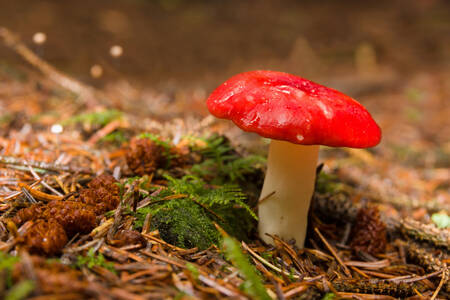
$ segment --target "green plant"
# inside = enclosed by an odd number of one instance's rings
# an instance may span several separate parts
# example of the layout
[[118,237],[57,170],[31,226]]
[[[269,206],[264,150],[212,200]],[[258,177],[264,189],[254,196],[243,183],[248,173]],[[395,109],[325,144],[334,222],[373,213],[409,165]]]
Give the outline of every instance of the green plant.
[[9,290],[4,299],[7,300],[19,300],[24,299],[34,290],[35,286],[34,282],[30,280],[23,280],[15,285]]
[[79,124],[85,124],[93,126],[98,126],[102,127],[115,120],[119,120],[123,118],[123,113],[117,110],[111,109],[113,110],[105,110],[97,112],[87,113],[76,115],[62,122],[62,125]]
[[440,213],[434,213],[431,218],[432,218],[432,220],[436,225],[439,228],[450,228],[450,216],[446,215],[448,214],[444,212]]
[[[0,251],[0,278],[4,280],[4,284],[0,284],[0,286],[6,287],[7,292],[4,296],[4,300],[17,300],[24,299],[34,288],[34,284],[32,281],[26,280],[21,281],[13,285],[12,272],[15,266],[19,261],[19,257],[12,256]],[[0,291],[0,298],[2,295],[2,291]]]
[[203,139],[207,146],[199,150],[199,151],[205,159],[199,164],[193,166],[191,170],[193,174],[209,179],[214,183],[221,184],[225,182],[234,182],[245,180],[245,175],[253,172],[267,161],[264,157],[257,155],[250,155],[243,157],[233,150],[228,141],[222,136],[214,135],[208,138]]
[[186,265],[187,270],[189,270],[193,277],[193,278],[197,280],[200,274],[200,273],[197,267],[193,264],[188,262]]
[[107,262],[104,257],[101,253],[97,254],[95,252],[94,248],[90,248],[86,256],[79,255],[75,264],[75,266],[79,268],[86,267],[90,269],[96,266],[102,267],[116,274],[116,270],[114,268],[114,264],[110,262]]
[[19,262],[19,258],[14,256],[12,256],[0,251],[0,273],[6,274],[5,275],[6,287],[11,287],[12,285],[12,279],[11,274],[15,264]]
[[324,295],[322,299],[323,300],[331,300],[336,298],[336,295],[333,293],[328,293]]
[[[208,185],[200,178],[190,175],[177,179],[166,175],[167,183],[167,188],[161,190],[157,196],[152,196],[152,201],[148,206],[138,209],[135,215],[134,227],[138,229],[142,228],[144,220],[149,213],[152,217],[151,227],[159,230],[163,239],[178,246],[187,248],[198,247],[202,249],[218,243],[219,235],[212,222],[217,222],[228,231],[241,239],[247,239],[248,234],[254,226],[254,221],[257,217],[245,202],[246,197],[240,189],[234,185],[215,187]],[[171,199],[174,195],[177,199]]]
[[268,294],[263,284],[262,280],[256,271],[254,267],[250,264],[248,259],[243,253],[238,242],[234,239],[228,236],[223,236],[222,249],[225,253],[225,255],[239,271],[241,275],[245,280],[242,286],[244,292],[246,292],[252,299],[265,300],[270,300],[271,298]]
[[119,144],[119,145],[127,141],[124,131],[120,130],[116,130],[100,139],[101,142],[107,142],[115,144]]
[[315,191],[321,194],[325,194],[329,193],[333,194],[343,190],[344,188],[343,184],[338,182],[338,178],[333,174],[329,174],[322,171],[317,174],[316,181]]

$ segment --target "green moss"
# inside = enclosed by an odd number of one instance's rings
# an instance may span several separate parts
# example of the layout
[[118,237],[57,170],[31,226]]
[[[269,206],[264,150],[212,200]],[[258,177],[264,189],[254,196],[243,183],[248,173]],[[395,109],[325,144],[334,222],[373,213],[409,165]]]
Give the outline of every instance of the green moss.
[[240,240],[248,241],[249,237],[256,228],[256,220],[249,215],[245,209],[232,206],[219,206],[215,205],[212,209],[222,219],[217,219],[215,220],[226,232]]
[[333,194],[344,190],[344,185],[338,182],[338,180],[336,176],[332,174],[328,174],[322,171],[317,174],[316,180],[316,184],[315,188],[316,192],[320,193],[321,194],[329,194],[327,193]]
[[[144,220],[149,213],[151,217],[151,228],[159,230],[161,236],[165,241],[180,247],[187,248],[197,247],[201,250],[219,242],[219,234],[214,225],[216,222],[230,234],[242,240],[247,240],[250,233],[255,227],[256,214],[245,204],[246,197],[238,187],[230,185],[219,187],[211,187],[198,177],[188,176],[178,179],[167,176],[168,181],[167,188],[161,191],[158,195],[153,197],[152,201],[148,206],[138,209],[135,215],[134,227],[138,229],[142,228]],[[179,199],[166,200],[170,195],[182,195]]]
[[159,230],[161,238],[170,243],[183,248],[192,248],[197,247],[204,250],[213,244],[217,244],[219,240],[219,234],[212,223],[210,218],[202,207],[194,203],[188,199],[179,199],[172,204],[170,208],[167,207],[159,210],[152,218],[151,228]]

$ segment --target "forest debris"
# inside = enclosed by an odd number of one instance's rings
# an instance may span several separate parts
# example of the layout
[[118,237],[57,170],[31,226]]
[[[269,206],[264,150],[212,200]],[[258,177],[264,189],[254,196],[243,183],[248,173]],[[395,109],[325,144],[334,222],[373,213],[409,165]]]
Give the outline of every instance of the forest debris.
[[[443,270],[445,274],[448,272],[449,268],[445,262],[443,261],[442,257],[436,257],[430,249],[425,248],[421,247],[415,242],[410,241],[407,243],[400,243],[406,247],[407,253],[408,258],[412,261],[422,266],[426,271],[431,272],[437,272]],[[448,293],[450,293],[450,282],[447,277],[443,284],[444,284],[444,290]],[[441,254],[444,258],[448,258],[448,254]]]
[[[450,229],[440,229],[432,224],[423,224],[409,218],[403,219],[395,219],[391,217],[384,216],[382,219],[386,226],[387,233],[395,235],[400,233],[404,234],[410,238],[420,241],[428,242],[438,248],[442,248],[449,249],[450,245]],[[336,221],[346,220],[354,222],[356,219],[358,210],[361,208],[361,204],[352,202],[348,195],[342,192],[334,194],[315,194],[312,209],[322,215],[324,215]]]
[[[249,247],[248,246],[245,242],[242,242],[242,247],[247,251],[259,261],[268,267],[279,273],[282,273],[286,275],[291,275],[291,274],[288,273],[270,263],[262,257],[259,255]],[[295,278],[296,279],[301,278],[297,275],[292,275],[294,279]]]
[[115,178],[108,174],[105,173],[95,178],[88,184],[88,188],[81,190],[79,200],[83,203],[93,206],[96,214],[98,215],[106,212],[116,208],[119,203],[120,199],[119,194],[119,187]]
[[27,208],[21,209],[13,219],[16,224],[20,225],[29,220],[35,220],[41,218],[47,220],[54,220],[58,223],[65,229],[68,236],[71,237],[76,233],[89,233],[96,225],[96,220],[95,215],[91,206],[88,206],[80,202],[72,201],[53,201],[45,205],[35,204]]
[[[36,276],[37,283],[42,293],[50,294],[57,293],[67,293],[67,291],[83,293],[86,297],[89,294],[84,294],[87,290],[88,283],[82,276],[81,272],[57,262],[48,262],[45,258],[36,256],[31,256],[31,260]],[[15,266],[13,273],[13,279],[18,280],[23,277],[25,271],[23,263],[20,263]]]
[[106,136],[118,128],[122,126],[123,122],[124,121],[118,120],[113,120],[98,131],[89,138],[88,143],[91,145],[93,145]]
[[[77,128],[67,128],[57,136],[46,132],[55,119],[50,122],[22,129],[14,127],[0,139],[0,151],[18,164],[0,163],[0,195],[4,196],[0,208],[0,249],[12,255],[29,251],[42,254],[42,261],[49,257],[50,246],[26,247],[27,233],[42,227],[39,222],[55,222],[35,219],[36,215],[51,215],[69,227],[77,221],[63,215],[71,210],[90,210],[91,230],[78,228],[71,233],[70,245],[56,246],[63,255],[53,254],[64,263],[82,270],[47,266],[40,263],[20,261],[27,265],[27,272],[19,272],[17,280],[32,279],[38,287],[42,279],[49,278],[49,282],[35,298],[75,299],[94,298],[141,298],[171,299],[181,296],[178,288],[198,298],[213,299],[224,297],[246,298],[239,288],[244,281],[237,268],[231,264],[214,245],[205,249],[185,249],[170,244],[167,238],[152,227],[158,219],[150,208],[156,200],[177,202],[200,197],[190,190],[192,182],[181,182],[177,175],[192,173],[191,164],[198,165],[205,158],[204,154],[190,148],[179,149],[170,143],[170,148],[161,149],[164,155],[168,154],[175,163],[165,164],[153,173],[154,179],[130,177],[125,158],[128,148],[104,143],[89,144]],[[429,230],[407,222],[403,225],[399,216],[411,212],[398,202],[393,208],[383,200],[383,219],[386,223],[390,243],[396,238],[404,240],[404,246],[396,247],[389,243],[389,251],[374,258],[363,253],[355,254],[345,241],[345,229],[335,225],[355,226],[359,209],[365,206],[365,202],[381,201],[358,189],[373,170],[369,168],[361,170],[361,182],[351,187],[342,183],[342,177],[337,177],[334,185],[316,192],[312,215],[320,220],[320,231],[350,271],[355,281],[361,281],[360,287],[349,280],[335,257],[328,254],[317,235],[309,235],[309,241],[315,249],[297,249],[287,242],[274,237],[273,246],[264,244],[249,235],[249,241],[241,244],[250,257],[250,261],[261,273],[264,287],[270,297],[309,299],[328,297],[391,299],[406,285],[410,285],[408,292],[412,297],[430,297],[433,293],[444,299],[449,286],[446,277],[439,278],[449,260],[446,247],[441,246],[446,236],[442,231]],[[65,194],[64,199],[31,205],[16,189],[18,181],[36,189],[30,182],[43,179],[48,184],[41,191],[52,195]],[[207,179],[201,182],[202,193],[218,190],[215,184],[228,183],[230,178],[221,170],[214,168]],[[164,125],[164,140],[181,141],[179,147],[189,145],[190,137],[179,136],[185,130],[171,125]],[[379,151],[385,151],[382,145],[358,159],[368,165],[380,159]],[[128,129],[133,135],[146,128],[145,121],[133,115]],[[104,255],[104,262],[114,269],[115,275],[87,256],[88,252]],[[211,214],[212,209],[200,206],[194,200],[193,205],[218,222],[228,219]],[[186,189],[182,191],[166,191],[171,181]],[[115,176],[104,175],[89,182],[92,178],[85,173],[98,174],[111,171]],[[339,155],[330,157],[326,153],[327,167],[340,160]],[[259,182],[257,178],[243,173],[245,182]],[[341,284],[352,288],[353,292],[343,292],[337,288]],[[353,168],[347,155],[342,169]],[[85,266],[76,266],[79,257],[87,258]],[[235,151],[231,143],[220,144],[229,148],[226,156]],[[171,180],[161,175],[166,171],[172,174]],[[219,155],[226,166],[235,160],[225,160]],[[123,207],[116,209],[122,195]],[[100,135],[105,125],[95,128]],[[17,230],[11,219],[22,226]],[[32,200],[40,200],[29,192]],[[210,183],[219,177],[221,182]],[[48,205],[55,209],[51,214]],[[377,162],[376,167],[386,165]],[[408,246],[415,244],[418,250]],[[44,168],[37,167],[41,161]],[[141,223],[143,234],[135,230],[140,230]],[[350,229],[348,240],[352,240]],[[180,157],[180,164],[174,158]],[[233,209],[241,205],[233,204]]]
[[346,275],[351,278],[352,276],[349,270],[342,260],[338,255],[331,245],[328,242],[320,232],[318,228],[316,227],[315,226],[314,230],[325,245],[326,247],[342,267]]
[[18,186],[25,189],[37,200],[47,202],[55,200],[58,201],[58,200],[62,200],[65,197],[61,196],[53,195],[42,192],[36,189],[31,187],[24,183],[20,182],[19,181]]
[[46,170],[54,172],[64,172],[77,173],[92,174],[92,171],[85,168],[79,168],[71,167],[66,165],[62,165],[51,163],[37,161],[27,160],[20,159],[15,157],[9,156],[0,155],[0,164],[7,164],[21,166],[30,166],[33,168]]
[[388,295],[396,297],[406,297],[410,296],[415,295],[415,289],[422,291],[424,290],[424,286],[420,284],[416,283],[413,284],[409,283],[395,282],[383,280],[369,279],[371,280],[357,279],[359,280],[351,279],[346,279],[342,280],[336,280],[332,282],[333,286],[339,291],[360,293],[367,294],[375,294]]
[[130,142],[126,154],[126,159],[128,167],[133,171],[133,173],[141,176],[148,175],[152,173],[159,167],[163,164],[165,159],[163,155],[164,150],[163,146],[159,145],[155,142],[150,139],[146,138],[133,138]]
[[445,228],[440,229],[433,224],[424,224],[409,218],[401,220],[400,229],[405,235],[414,239],[420,241],[428,242],[437,247],[441,247],[450,251],[450,230]]
[[68,240],[66,233],[64,229],[59,223],[52,219],[49,220],[39,219],[33,223],[33,225],[26,233],[23,237],[23,245],[30,253],[51,256],[55,255],[60,253],[62,249]]
[[386,229],[386,225],[381,221],[379,209],[373,206],[370,206],[359,209],[355,224],[353,226],[352,238],[350,242],[350,245],[354,251],[363,251],[375,255],[380,253],[384,253],[387,244]]
[[119,231],[114,235],[114,240],[112,244],[117,247],[121,247],[127,245],[134,245],[138,244],[144,247],[147,243],[145,239],[138,231],[130,230],[125,230],[123,229]]

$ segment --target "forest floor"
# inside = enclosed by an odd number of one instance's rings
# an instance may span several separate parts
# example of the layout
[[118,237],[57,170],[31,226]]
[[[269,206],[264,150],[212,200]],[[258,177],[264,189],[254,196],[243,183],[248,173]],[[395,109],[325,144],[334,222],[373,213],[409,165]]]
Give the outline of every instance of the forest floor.
[[[242,132],[231,124],[211,117],[204,105],[211,83],[157,89],[131,84],[123,74],[109,82],[77,81],[80,77],[61,71],[49,64],[6,29],[0,27],[1,49],[15,59],[0,62],[0,299],[210,299],[230,298],[243,299],[396,299],[448,299],[450,293],[449,268],[450,234],[448,214],[450,210],[450,71],[447,63],[427,63],[445,51],[444,43],[430,46],[435,52],[416,65],[410,62],[417,53],[384,54],[399,64],[377,63],[371,44],[360,45],[354,53],[352,67],[341,65],[330,71],[306,41],[301,38],[287,60],[273,60],[274,67],[297,65],[299,56],[308,56],[310,65],[301,65],[313,78],[349,93],[364,104],[383,130],[383,140],[377,147],[365,150],[321,148],[319,172],[310,215],[306,247],[298,250],[293,242],[273,238],[273,246],[258,240],[255,229],[259,190],[264,176],[267,142],[257,136]],[[383,36],[391,42],[402,32],[394,25],[393,36]],[[222,73],[227,74],[235,70],[234,65]],[[398,66],[409,59],[408,68]],[[419,33],[415,41],[422,41]]]

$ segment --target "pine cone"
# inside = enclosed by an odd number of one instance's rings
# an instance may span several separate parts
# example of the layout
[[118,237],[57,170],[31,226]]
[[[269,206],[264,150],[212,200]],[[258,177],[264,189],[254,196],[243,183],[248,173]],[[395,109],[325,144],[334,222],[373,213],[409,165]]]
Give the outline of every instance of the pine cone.
[[[96,215],[99,215],[116,208],[120,201],[119,193],[115,194],[113,190],[103,187],[99,187],[95,189],[91,188],[81,190],[79,200],[83,203],[92,206]],[[115,184],[114,186],[118,188]]]
[[55,255],[61,252],[62,248],[64,247],[68,240],[67,236],[63,228],[59,223],[54,220],[50,220],[38,219],[33,225],[28,232],[24,235],[23,240],[24,247],[31,253],[50,256]]
[[126,156],[127,165],[134,174],[141,176],[155,172],[156,169],[164,164],[166,160],[163,154],[165,149],[151,140],[147,138],[133,138],[130,142]]
[[20,209],[17,213],[12,219],[13,222],[18,226],[20,226],[26,222],[32,220],[34,220],[40,216],[41,216],[45,208],[46,207],[40,204],[34,204],[30,206],[29,207]]
[[363,251],[374,255],[380,253],[384,253],[387,243],[386,230],[386,226],[381,220],[379,211],[377,207],[364,207],[359,210],[357,216],[352,232],[352,238],[350,245],[354,251]]
[[111,191],[112,194],[119,194],[119,188],[116,183],[117,183],[117,180],[112,176],[106,173],[104,173],[90,181],[88,185],[89,188],[96,189],[102,187],[106,188]]
[[77,233],[85,234],[90,232],[96,225],[96,217],[93,207],[80,202],[72,201],[51,201],[47,206],[41,217],[48,220],[55,220],[64,228],[68,236],[71,237]]
[[88,185],[89,188],[81,190],[80,193],[79,201],[86,204],[91,205],[94,209],[95,214],[99,215],[116,208],[120,201],[120,190],[116,180],[114,177],[108,174],[102,174],[91,181]]

